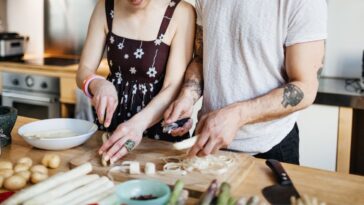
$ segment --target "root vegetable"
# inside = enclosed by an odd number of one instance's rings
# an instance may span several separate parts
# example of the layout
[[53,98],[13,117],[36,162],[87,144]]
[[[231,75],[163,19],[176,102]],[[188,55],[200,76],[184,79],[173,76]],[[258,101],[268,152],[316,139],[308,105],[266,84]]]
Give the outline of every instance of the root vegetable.
[[228,203],[228,201],[230,197],[230,190],[231,188],[229,184],[225,182],[223,182],[220,187],[220,191],[218,196],[217,205],[227,205]]
[[35,172],[31,174],[31,179],[30,179],[33,184],[36,184],[43,181],[48,178],[48,175],[40,172]]
[[4,180],[4,177],[2,176],[0,176],[0,188],[2,188]]
[[11,169],[4,169],[0,170],[0,176],[4,177],[2,178],[7,178],[13,175],[14,173],[15,172]]
[[4,182],[4,188],[11,191],[16,191],[21,189],[25,187],[26,183],[26,181],[23,177],[15,175],[14,176],[8,177]]
[[182,192],[179,198],[178,199],[176,204],[179,205],[185,205],[188,199],[189,194],[188,190],[184,190],[186,189],[182,190]]
[[55,187],[66,182],[74,180],[82,176],[83,176],[92,171],[92,166],[90,163],[86,163],[82,165],[65,173],[61,173],[57,174],[42,182],[32,186],[17,193],[5,201],[4,200],[3,205],[11,205],[23,203],[25,201],[31,198]]
[[29,164],[17,163],[14,168],[15,173],[29,170],[30,166],[27,165]]
[[183,181],[179,180],[177,180],[174,187],[172,194],[167,204],[168,205],[177,205],[177,202],[183,190],[184,185]]
[[107,196],[98,201],[98,205],[105,205],[116,204],[120,204],[119,197],[114,193],[112,193]]
[[20,158],[17,162],[17,164],[24,164],[28,166],[29,167],[31,167],[33,163],[32,159],[28,157],[22,157],[24,158]]
[[102,177],[96,180],[91,183],[81,187],[61,197],[56,199],[50,203],[47,204],[51,205],[55,205],[57,204],[61,205],[65,204],[69,205],[72,201],[72,203],[81,196],[82,196],[88,193],[91,194],[92,194],[94,190],[99,189],[99,188],[104,186],[109,182],[110,182],[106,177]]
[[123,167],[125,167],[125,169],[129,169],[129,173],[132,174],[140,174],[140,163],[136,161],[124,161],[122,164]]
[[29,170],[33,173],[37,172],[42,173],[46,175],[48,174],[48,170],[45,166],[41,165],[35,165]]
[[246,198],[243,197],[239,199],[235,204],[236,205],[246,205],[247,201]]
[[42,160],[42,164],[46,167],[54,169],[59,167],[61,160],[59,155],[53,154],[45,154]]
[[49,201],[51,201],[68,193],[80,187],[90,183],[98,179],[99,177],[100,176],[94,174],[92,175],[86,175],[79,178],[73,181],[70,181],[64,184],[39,195],[31,199],[25,203],[24,204],[24,205],[28,205],[45,204]]
[[145,174],[148,175],[154,175],[156,172],[156,166],[155,164],[151,162],[147,162],[145,166]]
[[88,191],[87,193],[83,194],[74,200],[70,201],[72,202],[66,203],[69,205],[73,205],[86,204],[82,202],[85,201],[89,199],[95,197],[93,196],[101,194],[110,189],[113,188],[114,184],[110,181],[109,180],[100,187],[98,187],[91,190],[93,191]]
[[191,148],[195,144],[197,140],[197,136],[193,136],[195,137],[192,137],[188,139],[173,144],[174,149],[178,150],[182,150]]
[[218,190],[218,184],[216,179],[214,180],[213,180],[207,190],[201,197],[198,203],[198,205],[210,205]]
[[2,170],[7,169],[5,170],[9,169],[13,169],[13,164],[11,162],[7,161],[0,161],[0,170]]
[[[110,165],[107,163],[109,162],[105,160],[105,155],[104,153],[101,157],[101,162],[102,166],[106,167],[106,166]],[[109,133],[105,132],[104,134],[103,132],[102,139],[102,140],[103,145],[108,139]]]
[[[107,190],[100,193],[80,203],[81,204],[98,204],[98,202],[111,194],[115,193],[114,192],[114,187],[112,186],[111,188],[107,189]],[[117,203],[112,203],[115,204]]]
[[31,172],[27,170],[28,171],[25,171],[17,172],[15,175],[23,177],[27,182],[30,180]]

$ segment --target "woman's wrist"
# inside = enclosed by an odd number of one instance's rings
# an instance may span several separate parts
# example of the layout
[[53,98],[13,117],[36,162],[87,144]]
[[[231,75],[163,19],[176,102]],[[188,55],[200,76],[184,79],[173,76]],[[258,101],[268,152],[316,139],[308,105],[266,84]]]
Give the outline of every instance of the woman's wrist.
[[104,78],[103,77],[98,75],[93,74],[89,76],[83,81],[83,88],[82,88],[86,96],[89,96],[87,97],[92,98],[93,96],[92,91],[91,93],[92,87],[91,89],[91,84],[97,80],[104,80]]

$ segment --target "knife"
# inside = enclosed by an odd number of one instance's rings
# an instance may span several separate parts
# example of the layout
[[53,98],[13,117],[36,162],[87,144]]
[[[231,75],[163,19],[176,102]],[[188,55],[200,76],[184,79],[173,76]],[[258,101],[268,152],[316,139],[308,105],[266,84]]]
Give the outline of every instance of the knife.
[[290,205],[290,198],[293,196],[297,198],[301,198],[298,192],[294,186],[290,178],[287,173],[284,169],[279,161],[271,159],[268,159],[266,162],[267,166],[272,170],[276,177],[278,181],[278,184],[267,187],[265,187],[262,191],[263,194],[266,199],[273,205]]
[[175,129],[180,128],[178,127],[183,127],[185,123],[186,123],[192,118],[185,118],[181,119],[173,123],[163,125],[162,123],[163,131],[163,133],[167,133],[169,134]]

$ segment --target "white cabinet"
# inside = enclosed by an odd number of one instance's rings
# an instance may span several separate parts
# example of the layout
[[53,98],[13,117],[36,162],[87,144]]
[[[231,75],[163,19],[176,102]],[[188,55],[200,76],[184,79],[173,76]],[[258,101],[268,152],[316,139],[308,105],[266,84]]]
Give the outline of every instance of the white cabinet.
[[339,107],[331,106],[314,105],[301,112],[300,117],[298,121],[298,125],[300,130],[300,162],[302,166],[304,166],[321,169],[332,171],[336,170],[337,143],[338,135]]

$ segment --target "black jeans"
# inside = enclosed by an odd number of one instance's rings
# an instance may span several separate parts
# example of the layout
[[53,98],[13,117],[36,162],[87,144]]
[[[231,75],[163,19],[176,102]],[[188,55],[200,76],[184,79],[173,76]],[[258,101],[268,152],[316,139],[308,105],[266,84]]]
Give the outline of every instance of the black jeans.
[[281,162],[283,162],[300,165],[299,164],[299,130],[297,124],[295,124],[294,127],[286,137],[278,144],[272,148],[272,149],[265,153],[262,153],[255,155],[255,157],[265,159],[275,159]]

